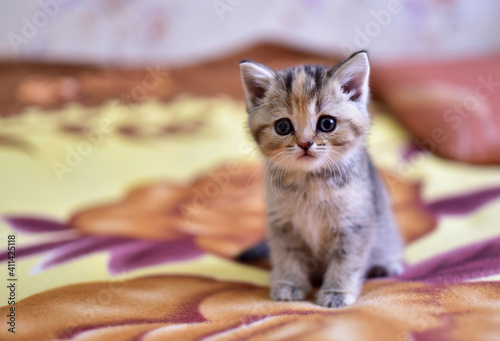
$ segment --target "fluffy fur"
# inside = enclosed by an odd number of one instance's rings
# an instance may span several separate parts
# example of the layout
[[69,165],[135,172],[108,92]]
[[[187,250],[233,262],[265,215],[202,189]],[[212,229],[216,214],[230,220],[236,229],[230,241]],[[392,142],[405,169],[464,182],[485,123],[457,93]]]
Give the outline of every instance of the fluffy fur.
[[[340,307],[353,303],[359,295],[363,280],[369,270],[375,268],[388,275],[401,273],[401,243],[386,191],[365,148],[365,139],[370,127],[370,118],[367,108],[369,93],[369,63],[366,51],[359,51],[334,68],[312,65],[305,65],[277,71],[251,61],[240,62],[241,75],[246,97],[249,128],[266,161],[266,199],[268,219],[268,238],[271,254],[271,299],[286,301],[305,299],[311,290],[311,279],[320,278],[323,284],[317,294],[317,304],[327,307]],[[330,133],[320,129],[319,120],[326,117],[335,121],[335,128]],[[287,118],[293,127],[289,134],[280,134],[275,125]]]

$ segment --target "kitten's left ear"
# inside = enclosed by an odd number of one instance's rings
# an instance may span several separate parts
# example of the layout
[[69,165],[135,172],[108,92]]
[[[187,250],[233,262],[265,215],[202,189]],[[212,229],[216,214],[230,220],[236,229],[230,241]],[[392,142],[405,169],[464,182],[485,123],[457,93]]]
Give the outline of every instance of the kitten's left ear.
[[360,102],[365,104],[368,102],[369,94],[369,77],[370,69],[367,52],[363,50],[355,53],[343,62],[335,71],[334,76],[339,82],[343,92],[349,95],[351,101]]
[[249,60],[240,61],[240,72],[246,99],[247,108],[250,109],[258,105],[265,96],[275,76],[275,72],[271,69],[261,64]]

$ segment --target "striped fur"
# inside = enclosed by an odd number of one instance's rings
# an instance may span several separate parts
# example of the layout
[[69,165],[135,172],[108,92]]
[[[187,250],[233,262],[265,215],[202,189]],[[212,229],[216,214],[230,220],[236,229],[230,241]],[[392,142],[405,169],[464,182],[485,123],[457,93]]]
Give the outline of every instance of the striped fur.
[[[367,110],[369,65],[366,52],[360,51],[333,68],[314,65],[306,65],[275,71],[252,61],[243,61],[240,66],[249,117],[249,128],[266,161],[266,200],[268,216],[268,233],[272,264],[271,281],[271,298],[278,300],[304,300],[311,289],[311,279],[319,276],[324,280],[316,298],[319,305],[330,307],[340,307],[354,302],[359,294],[364,276],[374,266],[390,274],[401,272],[401,243],[385,189],[365,148],[365,138],[370,126],[370,118]],[[335,130],[326,133],[318,128],[318,120],[326,115],[336,121]],[[289,119],[293,126],[293,132],[286,135],[276,133],[275,124],[281,119]]]

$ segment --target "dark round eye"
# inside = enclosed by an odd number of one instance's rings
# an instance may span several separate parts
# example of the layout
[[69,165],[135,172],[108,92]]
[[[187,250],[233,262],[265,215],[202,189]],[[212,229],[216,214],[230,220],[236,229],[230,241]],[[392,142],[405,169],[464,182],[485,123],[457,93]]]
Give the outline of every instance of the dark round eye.
[[275,122],[275,131],[280,135],[287,135],[293,132],[293,126],[290,120],[286,118],[283,118]]
[[317,129],[324,132],[330,132],[334,130],[336,126],[336,121],[333,117],[329,116],[323,116],[319,118],[317,125]]

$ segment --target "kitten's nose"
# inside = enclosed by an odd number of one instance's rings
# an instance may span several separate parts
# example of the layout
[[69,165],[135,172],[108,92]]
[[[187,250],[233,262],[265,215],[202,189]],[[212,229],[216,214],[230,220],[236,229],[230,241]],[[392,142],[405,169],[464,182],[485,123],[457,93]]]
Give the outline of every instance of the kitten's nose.
[[297,143],[299,147],[303,149],[306,153],[307,151],[313,143],[312,141],[301,141]]

